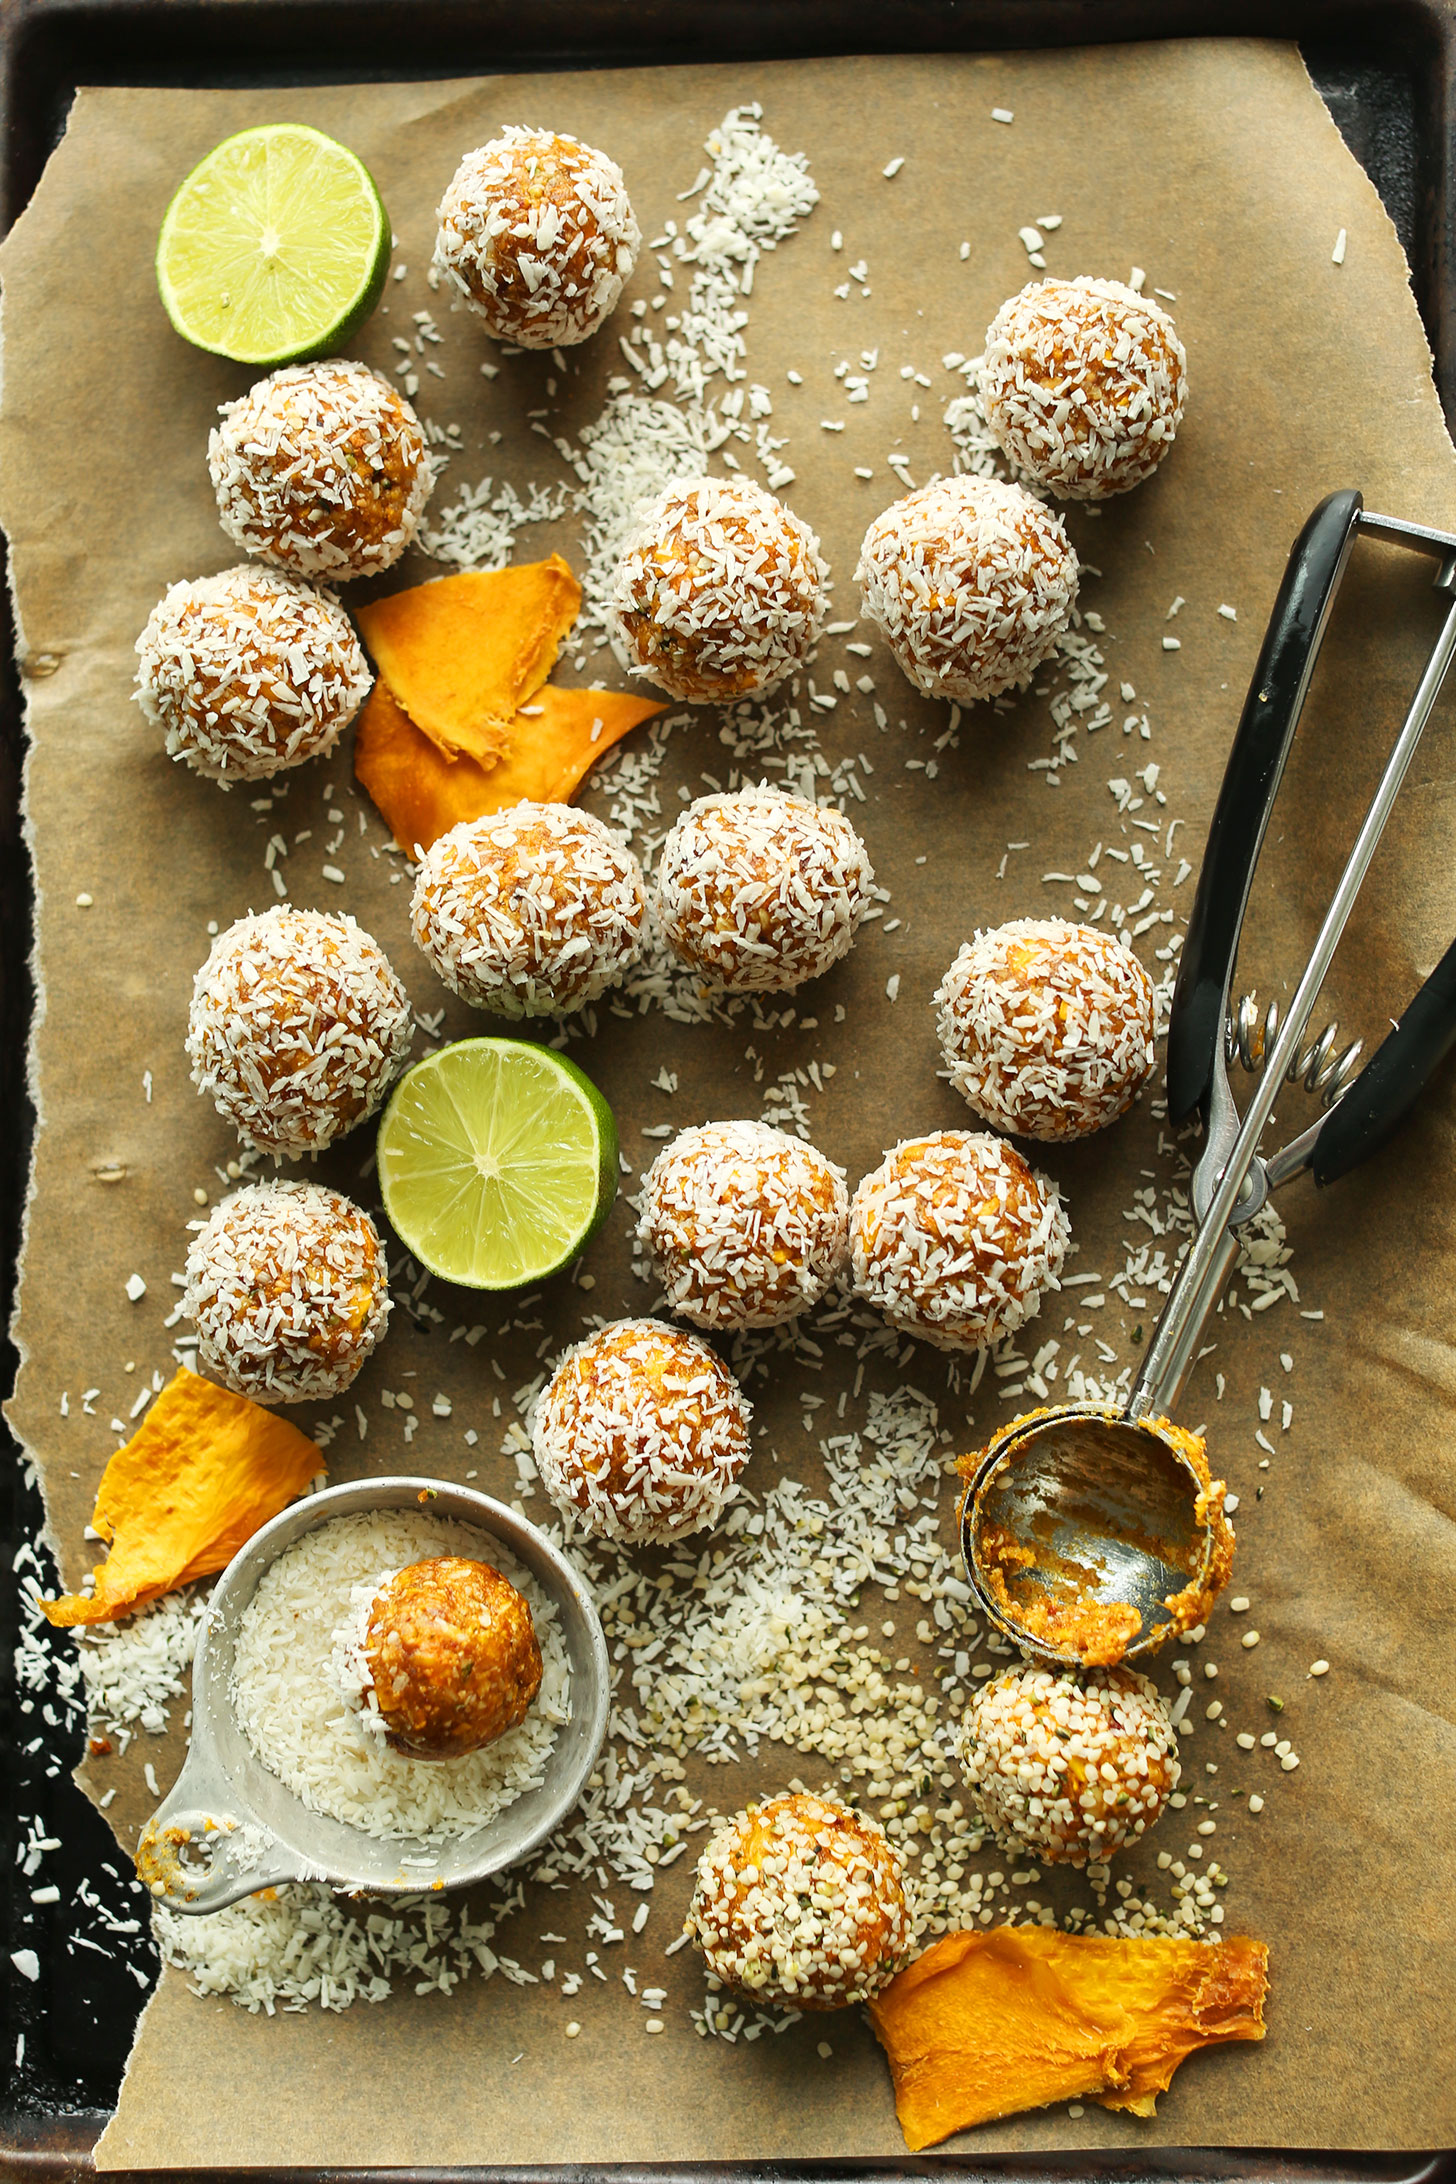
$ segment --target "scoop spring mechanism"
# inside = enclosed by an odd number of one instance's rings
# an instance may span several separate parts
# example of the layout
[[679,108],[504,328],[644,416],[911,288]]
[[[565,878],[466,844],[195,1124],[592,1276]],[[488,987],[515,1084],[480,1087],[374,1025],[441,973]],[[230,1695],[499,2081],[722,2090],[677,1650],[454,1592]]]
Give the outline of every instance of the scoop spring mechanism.
[[[1286,1075],[1286,1082],[1302,1081],[1307,1091],[1319,1097],[1325,1109],[1332,1107],[1356,1075],[1364,1043],[1358,1039],[1336,1054],[1340,1031],[1338,1022],[1332,1019],[1317,1036],[1299,1047]],[[1260,1075],[1276,1043],[1281,1017],[1278,1001],[1271,1001],[1261,1014],[1257,993],[1252,991],[1242,996],[1235,1011],[1230,1011],[1225,1028],[1224,1053],[1228,1067],[1236,1063],[1249,1075]]]

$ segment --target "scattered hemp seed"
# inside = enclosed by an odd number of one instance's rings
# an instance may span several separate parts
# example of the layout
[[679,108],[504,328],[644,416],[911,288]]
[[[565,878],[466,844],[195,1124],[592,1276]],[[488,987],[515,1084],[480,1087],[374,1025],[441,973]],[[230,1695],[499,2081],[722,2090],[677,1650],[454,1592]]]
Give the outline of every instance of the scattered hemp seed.
[[1312,1663],[1308,1673],[1310,1677],[1318,1678],[1327,1674],[1330,1669],[1330,1663],[1324,1659],[1319,1659]]
[[1251,1814],[1261,1813],[1264,1808],[1264,1798],[1256,1792],[1249,1796],[1248,1803],[1248,1808]]
[[569,2039],[575,2039],[580,2035],[582,2028],[578,2021],[572,2020],[565,2026],[565,2036]]
[[1251,1649],[1260,1643],[1260,1633],[1254,1628],[1243,1633],[1241,1643],[1244,1648]]
[[1248,1596],[1238,1595],[1229,1600],[1228,1606],[1231,1613],[1242,1613],[1247,1611],[1252,1603]]
[[1277,1695],[1271,1694],[1266,1697],[1266,1703],[1275,1714],[1283,1712],[1285,1702]]
[[1283,1755],[1280,1761],[1281,1769],[1285,1771],[1292,1771],[1299,1766],[1299,1756],[1292,1751]]
[[77,907],[85,909],[93,906],[94,898],[90,893],[82,892],[77,895],[75,899]]
[[200,1206],[205,1206],[208,1202],[208,1194],[201,1186],[194,1188],[192,1195],[194,1203]]
[[833,2050],[831,2044],[826,2041],[820,2041],[817,2045],[817,2052],[820,2058],[826,2060],[832,2056]]

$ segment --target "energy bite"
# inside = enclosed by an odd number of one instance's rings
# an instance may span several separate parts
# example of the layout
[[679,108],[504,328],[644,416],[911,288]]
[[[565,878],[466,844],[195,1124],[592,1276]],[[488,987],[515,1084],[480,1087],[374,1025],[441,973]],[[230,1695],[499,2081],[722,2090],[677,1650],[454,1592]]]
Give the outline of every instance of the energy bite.
[[1084,277],[1033,283],[1003,305],[988,330],[978,381],[988,426],[1012,462],[1060,498],[1094,502],[1127,491],[1151,475],[1173,444],[1187,400],[1186,354],[1169,315],[1157,302],[1115,282]]
[[1152,1682],[1127,1666],[1058,1671],[1022,1662],[985,1683],[975,1692],[955,1741],[975,1806],[1000,1842],[1050,1862],[1099,1863],[1141,1836],[1156,1821],[1181,1777],[1177,1743],[1167,1708]]
[[902,1142],[859,1184],[850,1206],[850,1240],[855,1286],[891,1323],[944,1349],[969,1351],[986,1347],[1035,1316],[1047,1291],[1056,1288],[1070,1235],[1056,1184],[1030,1167],[1014,1147],[991,1135],[948,1131]]
[[740,1993],[800,2009],[829,2010],[863,2000],[890,1981],[908,1951],[913,1933],[900,1857],[878,1826],[863,1814],[801,1791],[751,1805],[720,1826],[701,1855],[686,1929],[702,1951],[708,1971]]
[[408,997],[382,949],[350,916],[279,907],[242,918],[218,936],[195,980],[186,1045],[194,1082],[249,1144],[278,1157],[317,1152],[375,1112],[407,1056],[413,1029]]
[[871,899],[874,877],[863,841],[840,813],[763,784],[697,800],[679,818],[664,842],[653,882],[656,909],[667,944],[684,964],[730,992],[782,992],[823,974],[848,951]]
[[542,1685],[543,1662],[528,1601],[501,1573],[488,1563],[460,1556],[436,1556],[397,1569],[376,1594],[368,1613],[363,1650],[374,1702],[391,1748],[409,1757],[447,1761],[479,1751],[522,1724]]
[[413,936],[443,981],[467,1002],[512,1019],[573,1012],[594,1001],[624,977],[640,953],[646,906],[645,884],[638,861],[622,840],[593,815],[564,804],[521,802],[502,812],[458,825],[435,841],[421,862],[410,908]]
[[1095,927],[1051,919],[1017,920],[976,934],[951,963],[934,997],[941,1048],[952,1082],[980,1118],[994,1128],[1047,1143],[1081,1138],[1102,1129],[1126,1112],[1155,1068],[1155,1010],[1153,982],[1129,945]]
[[336,599],[293,576],[250,563],[171,587],[154,609],[135,647],[138,657],[136,699],[150,724],[164,730],[168,755],[223,786],[261,780],[330,752],[369,694],[373,677],[348,617]]
[[616,1321],[566,1351],[537,1403],[532,1420],[532,1453],[547,1492],[558,1509],[594,1536],[632,1544],[674,1540],[716,1524],[750,1455],[750,1407],[735,1378],[703,1340],[653,1319]]
[[222,1200],[196,1234],[187,1257],[183,1312],[197,1326],[199,1368],[231,1390],[265,1404],[330,1399],[349,1387],[384,1333],[390,1310],[387,1260],[378,1232],[367,1214],[339,1192],[315,1184],[280,1180],[245,1187]]
[[421,427],[410,405],[386,381],[359,362],[335,359],[282,369],[258,381],[240,398],[223,406],[209,440],[209,466],[223,529],[239,548],[297,575],[343,581],[383,572],[397,561],[413,538],[435,479]]
[[569,136],[511,125],[496,139],[464,155],[439,208],[434,262],[497,338],[532,350],[574,345],[592,336],[615,308],[635,264],[642,237],[618,165],[605,154]]
[[705,478],[670,485],[642,510],[616,573],[611,605],[618,639],[634,674],[645,677],[676,700],[692,702],[727,701],[770,690],[804,662],[819,637],[828,603],[827,572],[815,534],[770,493],[747,478]]
[[1059,519],[1021,487],[992,479],[958,475],[940,479],[892,504],[868,527],[856,573],[867,615],[879,627],[909,681],[928,696],[970,705],[1024,686],[1069,627],[1078,592],[1079,564]]
[[766,1327],[788,1321],[817,1302],[831,1284],[846,1254],[848,1201],[844,1173],[810,1145],[758,1122],[710,1123],[684,1131],[659,1153],[644,1177],[638,1235],[649,1250],[673,1311],[707,1329]]

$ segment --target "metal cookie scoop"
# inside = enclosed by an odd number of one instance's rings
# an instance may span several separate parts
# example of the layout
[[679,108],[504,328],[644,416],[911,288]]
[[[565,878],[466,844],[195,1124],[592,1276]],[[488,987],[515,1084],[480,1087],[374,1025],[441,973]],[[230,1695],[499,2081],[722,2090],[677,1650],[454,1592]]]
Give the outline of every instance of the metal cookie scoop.
[[1337,587],[1359,532],[1436,557],[1436,588],[1456,602],[1456,538],[1364,512],[1358,492],[1340,491],[1317,507],[1293,548],[1239,723],[1212,823],[1174,996],[1168,1047],[1169,1114],[1179,1123],[1198,1111],[1207,1133],[1191,1190],[1198,1225],[1123,1409],[1064,1405],[1016,1419],[962,1467],[969,1475],[961,1513],[962,1548],[970,1581],[990,1622],[1039,1660],[1070,1665],[1134,1659],[1201,1621],[1227,1577],[1233,1549],[1220,1482],[1211,1481],[1201,1442],[1169,1422],[1196,1358],[1200,1335],[1238,1256],[1238,1228],[1261,1209],[1272,1189],[1307,1168],[1320,1185],[1348,1172],[1386,1140],[1456,1040],[1456,943],[1447,953],[1379,1049],[1330,1110],[1267,1160],[1256,1149],[1301,1043],[1322,982],[1456,648],[1456,603],[1451,606],[1243,1120],[1230,1093],[1226,1063],[1231,984],[1251,883]]

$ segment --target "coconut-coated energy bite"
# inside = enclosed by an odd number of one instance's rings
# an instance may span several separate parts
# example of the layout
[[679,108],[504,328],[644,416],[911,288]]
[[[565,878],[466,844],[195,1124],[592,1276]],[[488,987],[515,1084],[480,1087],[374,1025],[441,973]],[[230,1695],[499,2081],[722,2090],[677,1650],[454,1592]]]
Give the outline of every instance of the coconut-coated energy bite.
[[766,490],[747,478],[705,478],[670,485],[641,511],[616,573],[611,603],[616,629],[633,673],[645,677],[678,701],[728,701],[770,689],[803,663],[819,637],[828,603],[827,570],[814,532]]
[[194,1082],[249,1144],[264,1152],[295,1157],[320,1150],[375,1111],[408,1054],[413,1025],[407,996],[382,949],[350,916],[278,907],[242,918],[219,935],[195,979],[186,1046]]
[[607,155],[569,136],[511,125],[496,139],[464,155],[440,206],[435,263],[498,339],[534,350],[573,345],[591,337],[615,308],[642,241],[620,169]]
[[969,1351],[988,1346],[1034,1317],[1047,1290],[1056,1288],[1070,1234],[1057,1187],[1003,1140],[986,1134],[946,1131],[899,1143],[857,1188],[850,1206],[850,1241],[855,1287],[895,1325],[944,1349]]
[[904,1960],[913,1934],[899,1855],[872,1819],[825,1799],[799,1791],[752,1805],[720,1826],[701,1855],[686,1928],[702,1952],[708,1971],[745,1995],[801,2009],[829,2010],[861,2001],[889,1982]]
[[415,533],[434,481],[423,434],[412,407],[383,379],[359,362],[334,359],[279,370],[255,383],[243,397],[223,406],[209,441],[209,466],[223,528],[240,549],[299,575],[339,582],[385,571],[399,559]]
[[786,991],[820,975],[847,953],[871,898],[874,878],[864,844],[843,815],[765,784],[697,800],[681,815],[664,842],[652,886],[664,936],[676,956],[711,982],[733,992]]
[[1059,519],[1020,486],[977,476],[941,477],[892,504],[868,527],[856,573],[868,617],[881,629],[906,677],[925,694],[967,705],[1024,685],[1068,628],[1078,592],[1078,562]]
[[766,1327],[791,1319],[817,1302],[832,1282],[846,1254],[848,1199],[844,1173],[813,1147],[759,1122],[708,1123],[682,1132],[655,1158],[644,1179],[638,1235],[650,1252],[671,1309],[702,1328],[723,1329]]
[[985,1683],[975,1693],[955,1740],[973,1800],[992,1833],[1009,1849],[1029,1851],[1041,1860],[1079,1864],[1104,1860],[1142,1835],[1156,1821],[1181,1777],[1177,1745],[1168,1710],[1152,1682],[1129,1667],[1057,1670],[1022,1662]]
[[978,382],[988,426],[1012,461],[1060,498],[1093,502],[1124,492],[1149,477],[1171,448],[1187,402],[1186,354],[1170,316],[1157,302],[1115,282],[1083,277],[1032,283],[1002,306],[988,331]]
[[348,1388],[384,1333],[390,1310],[387,1260],[378,1232],[366,1212],[337,1191],[310,1183],[279,1180],[248,1186],[222,1200],[196,1234],[187,1257],[183,1312],[197,1326],[199,1369],[235,1392],[265,1404],[330,1399]]
[[459,1556],[437,1556],[398,1569],[381,1586],[369,1608],[362,1649],[373,1698],[391,1747],[408,1757],[438,1760],[458,1758],[484,1748],[524,1721],[542,1682],[543,1663],[529,1602],[490,1564]]
[[1051,919],[1017,920],[976,934],[951,963],[934,997],[941,1047],[953,1083],[981,1119],[994,1128],[1049,1143],[1079,1138],[1104,1128],[1128,1110],[1155,1066],[1155,1002],[1151,978],[1128,944],[1096,927]]
[[564,804],[523,802],[494,815],[462,823],[434,842],[421,863],[410,909],[415,940],[450,989],[474,1005],[512,1019],[569,1013],[594,1001],[624,977],[640,952],[647,897],[641,867],[624,842],[593,815]]
[[172,585],[154,609],[135,647],[139,659],[136,698],[147,721],[164,732],[168,754],[223,785],[261,780],[330,751],[361,706],[373,682],[368,663],[345,611],[333,597],[286,573],[246,563],[211,576]]
[[735,1378],[701,1339],[658,1321],[637,1319],[614,1322],[565,1352],[536,1405],[532,1423],[532,1453],[547,1492],[558,1509],[596,1536],[633,1544],[678,1539],[716,1523],[750,1455],[750,1407]]

